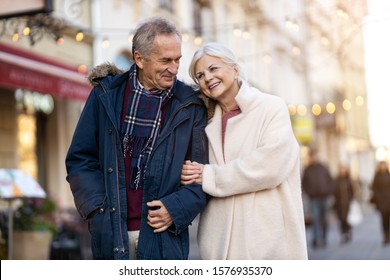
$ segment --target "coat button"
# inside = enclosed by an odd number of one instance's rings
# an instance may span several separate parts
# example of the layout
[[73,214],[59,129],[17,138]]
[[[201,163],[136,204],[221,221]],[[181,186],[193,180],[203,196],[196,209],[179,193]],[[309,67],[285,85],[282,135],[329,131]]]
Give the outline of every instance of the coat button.
[[100,213],[98,214],[103,214],[104,212],[104,208],[99,208],[98,212]]
[[112,129],[108,129],[108,134],[111,135],[112,133]]
[[114,208],[110,208],[110,212],[112,213],[116,211],[117,210],[113,207]]
[[111,167],[107,169],[108,173],[112,173],[113,171],[113,167],[112,169]]
[[114,253],[118,253],[119,252],[119,248],[115,248],[113,249]]

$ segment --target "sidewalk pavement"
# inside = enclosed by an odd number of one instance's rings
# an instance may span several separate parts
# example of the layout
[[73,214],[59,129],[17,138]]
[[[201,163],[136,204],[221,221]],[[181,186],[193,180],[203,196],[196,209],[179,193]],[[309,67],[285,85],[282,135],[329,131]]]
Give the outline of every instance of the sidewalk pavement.
[[[309,260],[390,260],[390,245],[384,246],[382,244],[382,236],[380,216],[378,212],[369,205],[365,205],[362,207],[363,213],[363,221],[352,229],[352,241],[346,244],[341,244],[341,237],[337,221],[333,213],[329,216],[329,226],[327,246],[322,248],[314,249],[310,246],[311,229],[309,225],[306,230]],[[200,258],[196,240],[196,234],[198,223],[198,217],[190,228],[190,249],[189,260],[199,260]]]
[[380,214],[370,205],[364,205],[363,210],[363,221],[352,229],[352,241],[346,244],[341,244],[341,237],[338,223],[333,213],[330,216],[327,246],[322,248],[315,249],[310,246],[311,229],[309,225],[307,228],[307,239],[309,260],[390,260],[390,245],[383,246],[383,239],[381,225]]

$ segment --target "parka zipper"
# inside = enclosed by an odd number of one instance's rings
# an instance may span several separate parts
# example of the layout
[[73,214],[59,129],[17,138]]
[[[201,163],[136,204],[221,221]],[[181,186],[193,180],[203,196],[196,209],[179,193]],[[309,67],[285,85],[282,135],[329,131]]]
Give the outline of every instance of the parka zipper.
[[[116,184],[117,198],[118,204],[117,202],[118,207],[117,212],[118,210],[118,217],[119,233],[121,241],[121,252],[123,253],[125,252],[125,248],[124,243],[122,232],[121,213],[120,195],[119,186],[119,167],[118,152],[116,146],[117,142],[117,138],[116,134],[117,132],[115,128],[114,137],[114,148],[115,152],[116,168]],[[104,93],[107,94],[107,92],[104,86],[99,81],[99,84],[101,87]]]
[[116,187],[117,193],[118,207],[117,212],[118,210],[118,218],[119,230],[121,242],[121,250],[123,254],[125,251],[124,242],[122,234],[122,230],[121,215],[120,193],[119,188],[119,167],[118,152],[116,148],[116,143],[117,138],[116,135],[116,131],[114,134],[114,144],[116,164]]

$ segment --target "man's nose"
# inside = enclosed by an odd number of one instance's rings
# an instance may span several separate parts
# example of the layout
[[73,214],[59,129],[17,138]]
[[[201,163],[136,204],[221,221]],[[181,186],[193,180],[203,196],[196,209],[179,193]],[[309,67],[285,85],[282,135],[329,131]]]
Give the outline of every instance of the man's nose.
[[176,75],[178,74],[179,64],[179,62],[172,61],[174,62],[170,63],[169,68],[168,66],[168,70],[171,74]]

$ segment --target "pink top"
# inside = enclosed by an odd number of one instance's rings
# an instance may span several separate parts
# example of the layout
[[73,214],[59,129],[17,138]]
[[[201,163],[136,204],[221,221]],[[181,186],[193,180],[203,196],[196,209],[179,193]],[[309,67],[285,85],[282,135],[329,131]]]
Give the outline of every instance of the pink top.
[[222,120],[222,146],[224,151],[224,143],[226,127],[228,119],[232,118],[232,117],[236,116],[242,112],[237,104],[233,109],[228,112],[224,114],[223,113]]

